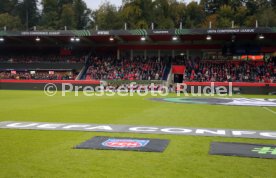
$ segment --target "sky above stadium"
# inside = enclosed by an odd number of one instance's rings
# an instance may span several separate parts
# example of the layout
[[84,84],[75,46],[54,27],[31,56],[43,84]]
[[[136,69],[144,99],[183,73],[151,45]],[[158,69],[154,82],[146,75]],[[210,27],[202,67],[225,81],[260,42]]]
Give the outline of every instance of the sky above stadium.
[[[87,4],[87,6],[91,9],[95,10],[96,9],[102,4],[107,1],[111,3],[111,4],[115,4],[116,6],[120,6],[122,4],[122,0],[84,0]],[[192,1],[193,0],[180,0],[185,2],[188,3]]]

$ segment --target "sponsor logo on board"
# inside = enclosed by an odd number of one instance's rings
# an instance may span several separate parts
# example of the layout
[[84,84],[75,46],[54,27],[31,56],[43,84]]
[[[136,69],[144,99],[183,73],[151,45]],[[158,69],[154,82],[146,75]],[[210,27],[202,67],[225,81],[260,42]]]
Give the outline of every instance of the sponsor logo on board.
[[136,148],[145,147],[149,142],[149,140],[145,140],[129,139],[109,139],[102,143],[103,146],[115,148]]

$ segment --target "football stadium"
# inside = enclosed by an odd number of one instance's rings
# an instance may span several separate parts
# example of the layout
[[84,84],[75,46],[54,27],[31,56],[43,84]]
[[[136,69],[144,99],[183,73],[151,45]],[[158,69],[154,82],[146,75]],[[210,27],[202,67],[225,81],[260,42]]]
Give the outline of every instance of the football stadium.
[[131,0],[99,2],[84,0],[0,0],[0,177],[6,178],[19,177],[57,178],[64,177],[121,177],[188,177],[267,178],[276,177],[276,11],[276,1],[233,0],[223,1]]

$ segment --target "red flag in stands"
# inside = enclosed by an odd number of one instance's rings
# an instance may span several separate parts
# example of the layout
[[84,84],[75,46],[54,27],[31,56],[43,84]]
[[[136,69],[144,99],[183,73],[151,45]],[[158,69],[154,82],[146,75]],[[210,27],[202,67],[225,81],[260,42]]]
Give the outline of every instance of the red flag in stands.
[[172,68],[172,73],[175,74],[184,74],[185,70],[186,67],[183,65],[173,65]]

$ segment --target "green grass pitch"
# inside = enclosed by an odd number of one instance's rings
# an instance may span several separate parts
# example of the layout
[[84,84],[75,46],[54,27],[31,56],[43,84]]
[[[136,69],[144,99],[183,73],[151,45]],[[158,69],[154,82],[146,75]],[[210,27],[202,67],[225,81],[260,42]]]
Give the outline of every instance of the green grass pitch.
[[[170,177],[174,178],[185,177],[219,178],[223,177],[240,178],[271,178],[276,177],[276,160],[208,155],[209,146],[212,141],[258,143],[276,144],[275,140],[246,139],[234,138],[188,136],[116,133],[62,131],[7,130],[2,129],[0,133],[0,178],[19,178],[23,177],[48,178],[74,177],[79,178],[109,177],[113,178],[134,177],[140,178],[145,177]],[[175,126],[180,127],[237,129],[268,130],[276,130],[276,115],[261,107],[245,107],[209,105],[180,104],[150,101],[145,97],[136,96],[132,97],[87,97],[82,95],[75,97],[72,92],[63,98],[60,93],[53,97],[48,97],[41,91],[1,91],[0,92],[0,121],[22,121],[57,122],[111,124],[158,126]],[[119,151],[83,150],[71,149],[76,145],[94,136],[142,137],[169,139],[170,143],[164,153],[155,153]],[[275,96],[253,96],[239,95],[234,97],[275,98]],[[276,108],[268,108],[276,112]],[[169,97],[176,97],[172,93]]]

